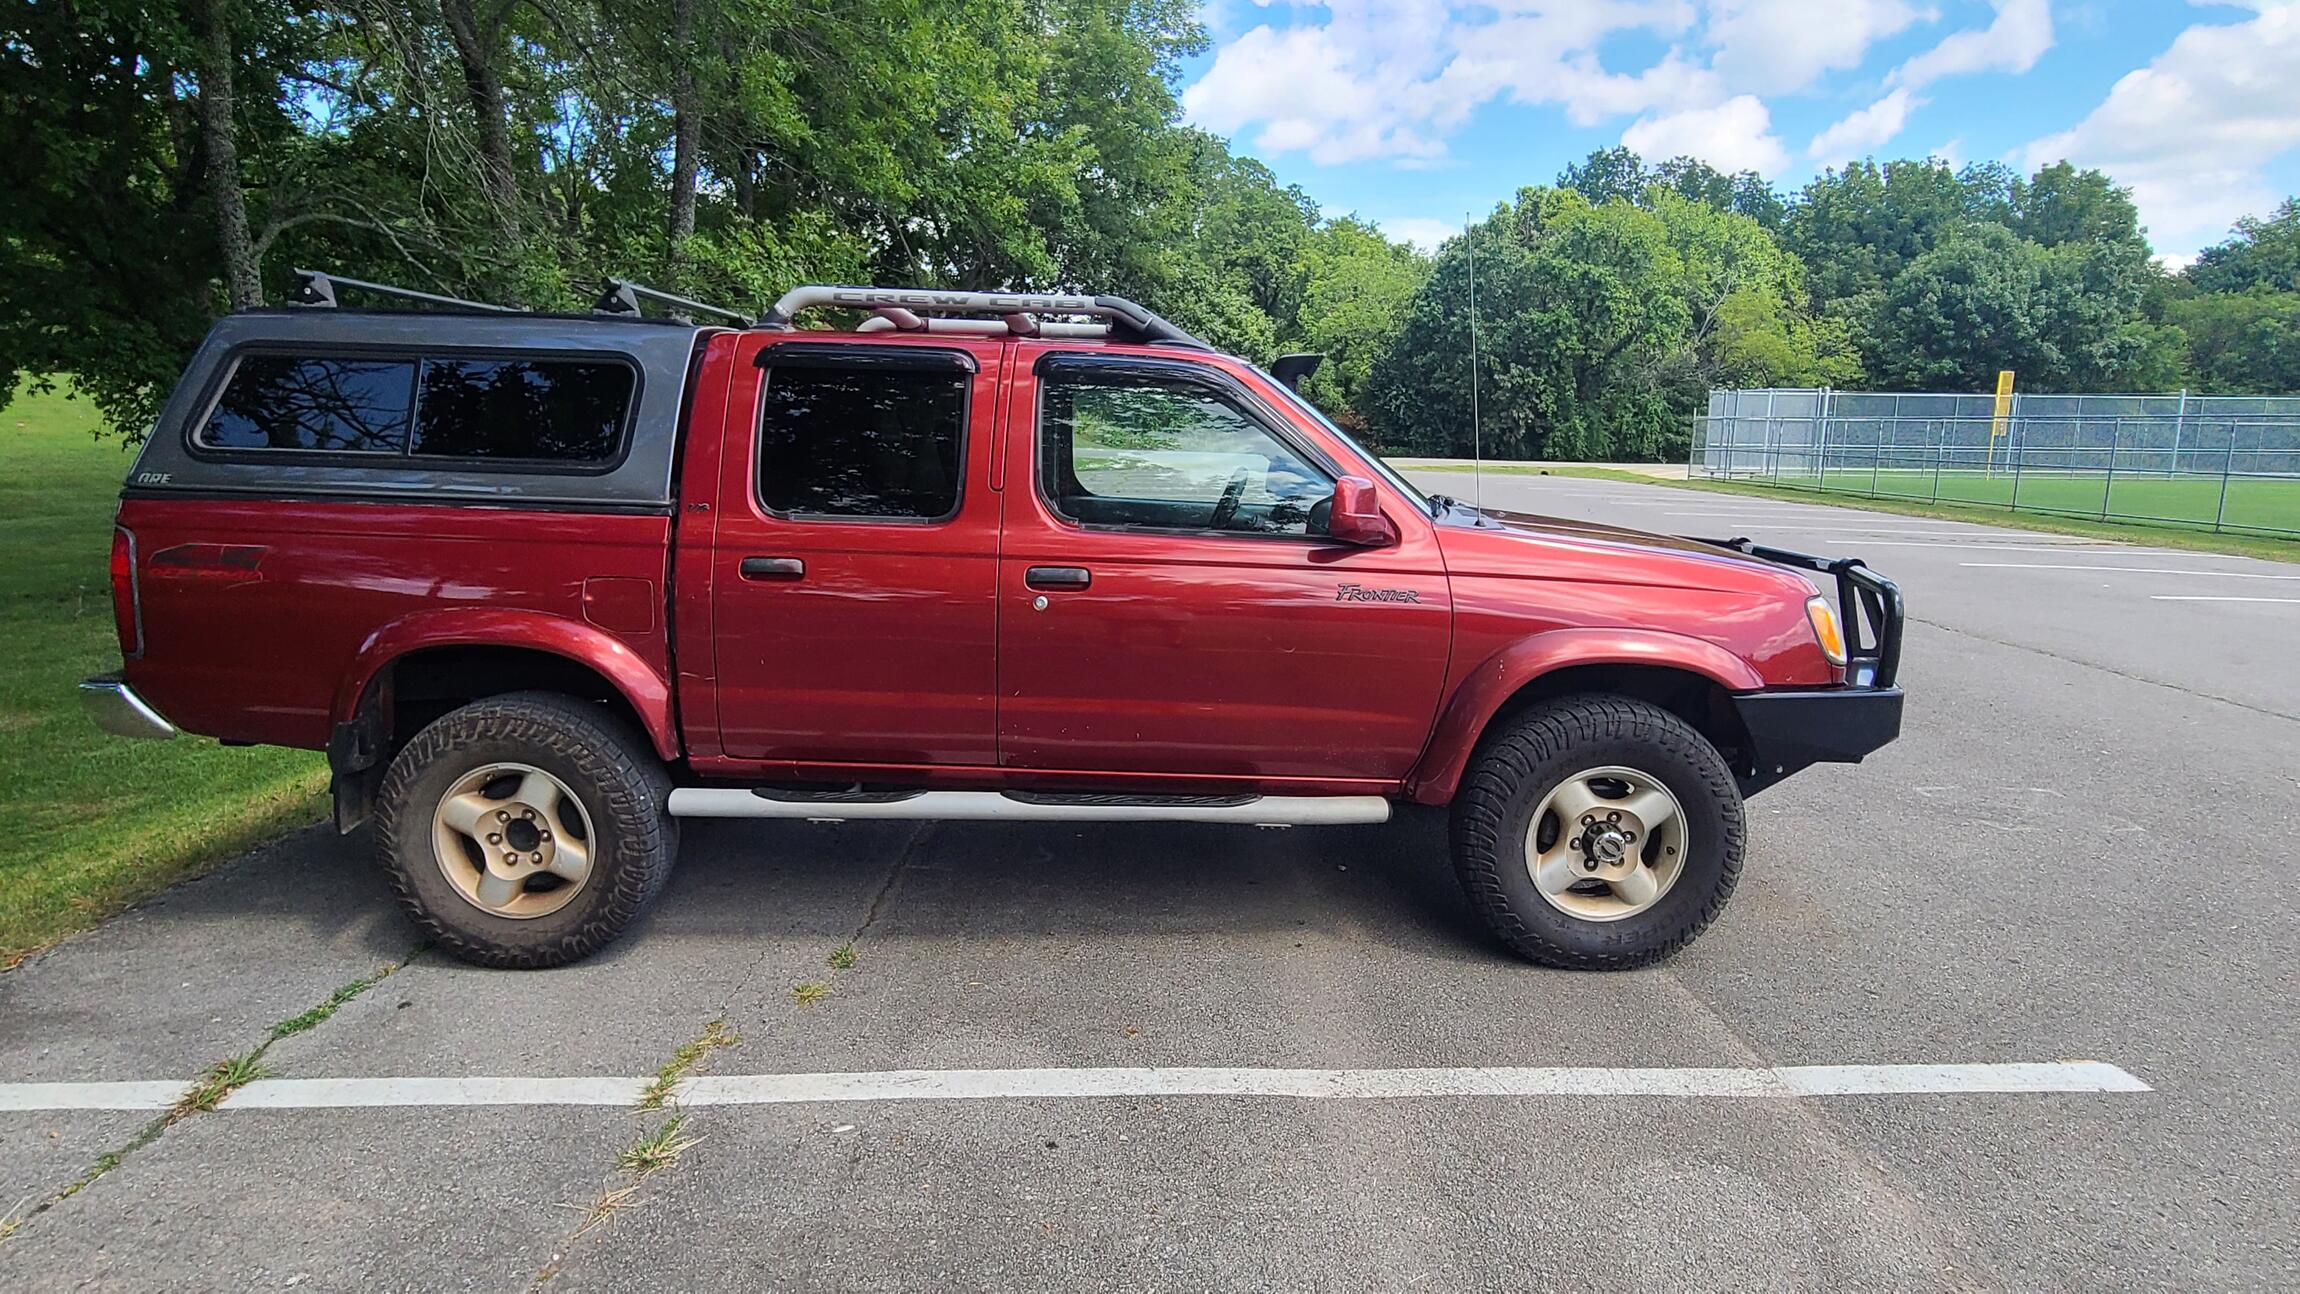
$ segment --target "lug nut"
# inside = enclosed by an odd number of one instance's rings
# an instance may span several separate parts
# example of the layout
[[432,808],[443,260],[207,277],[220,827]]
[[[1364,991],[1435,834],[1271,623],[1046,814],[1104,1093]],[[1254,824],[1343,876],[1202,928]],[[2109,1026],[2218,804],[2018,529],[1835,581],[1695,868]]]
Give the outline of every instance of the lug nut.
[[488,844],[500,844],[502,839],[500,833],[490,833],[487,837]]
[[540,852],[532,853],[531,862],[538,865],[542,864],[543,857]]
[[496,814],[499,821],[509,821],[509,816],[506,811],[498,810]]
[[1621,819],[1621,815],[1619,811],[1609,811],[1606,815],[1606,820],[1610,823],[1618,823]]
[[1593,814],[1583,814],[1580,820],[1583,825],[1591,825],[1595,822],[1595,818]]

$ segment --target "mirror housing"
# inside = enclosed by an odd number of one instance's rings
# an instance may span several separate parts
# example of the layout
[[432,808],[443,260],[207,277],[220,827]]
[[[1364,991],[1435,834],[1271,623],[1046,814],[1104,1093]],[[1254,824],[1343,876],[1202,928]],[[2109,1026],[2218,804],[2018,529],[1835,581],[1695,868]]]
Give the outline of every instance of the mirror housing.
[[1381,512],[1375,483],[1366,477],[1344,476],[1336,481],[1330,510],[1327,534],[1334,541],[1359,547],[1384,547],[1398,542],[1399,532],[1395,524]]

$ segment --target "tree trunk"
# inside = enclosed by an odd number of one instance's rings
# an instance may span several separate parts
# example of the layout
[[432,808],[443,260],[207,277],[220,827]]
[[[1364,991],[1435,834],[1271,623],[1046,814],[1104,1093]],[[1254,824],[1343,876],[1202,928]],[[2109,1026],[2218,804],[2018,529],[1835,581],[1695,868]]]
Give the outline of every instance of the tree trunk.
[[235,62],[233,41],[226,0],[204,0],[195,11],[200,36],[198,113],[207,189],[215,213],[217,240],[223,258],[228,305],[235,310],[262,305],[261,278],[252,245],[237,155],[232,80]]
[[701,115],[695,71],[694,11],[696,0],[674,0],[671,42],[674,161],[672,170],[668,230],[668,264],[675,270],[683,261],[682,246],[695,230]]
[[469,102],[477,120],[482,168],[482,185],[500,231],[515,244],[522,224],[504,91],[496,63],[504,14],[500,6],[484,18],[476,11],[475,0],[442,0],[441,11],[460,62]]

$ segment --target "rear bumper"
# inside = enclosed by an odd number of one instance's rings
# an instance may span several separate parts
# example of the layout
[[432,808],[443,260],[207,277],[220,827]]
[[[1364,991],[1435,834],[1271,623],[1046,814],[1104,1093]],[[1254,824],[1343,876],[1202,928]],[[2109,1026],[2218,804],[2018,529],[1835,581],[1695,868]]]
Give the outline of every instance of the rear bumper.
[[1749,737],[1748,766],[1738,771],[1744,795],[1753,794],[1815,763],[1855,763],[1899,736],[1904,696],[1898,687],[1872,688],[1847,687],[1735,694],[1731,699]]
[[113,735],[149,739],[168,739],[177,735],[178,729],[129,686],[116,673],[82,680],[78,686],[85,712],[96,726]]

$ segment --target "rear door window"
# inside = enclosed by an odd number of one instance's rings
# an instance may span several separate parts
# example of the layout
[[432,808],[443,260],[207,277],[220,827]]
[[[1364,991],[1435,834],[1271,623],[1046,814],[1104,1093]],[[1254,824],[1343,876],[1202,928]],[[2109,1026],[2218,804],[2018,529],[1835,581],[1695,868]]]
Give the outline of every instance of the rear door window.
[[405,452],[415,373],[413,360],[325,358],[256,354],[242,357],[199,435],[200,443],[213,448],[396,454]]
[[634,371],[621,363],[554,359],[436,358],[424,360],[412,447],[416,455],[536,461],[593,465],[606,463],[618,456],[634,388]]
[[769,511],[792,516],[938,521],[955,516],[960,502],[962,452],[970,373],[951,366],[932,369],[814,367],[776,364],[768,370],[760,412],[759,498]]

